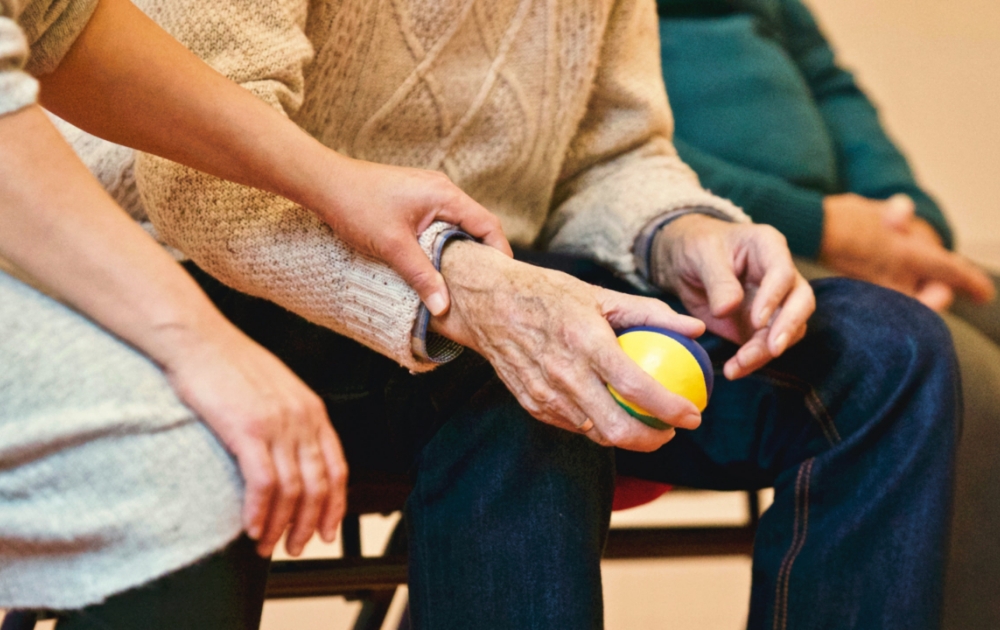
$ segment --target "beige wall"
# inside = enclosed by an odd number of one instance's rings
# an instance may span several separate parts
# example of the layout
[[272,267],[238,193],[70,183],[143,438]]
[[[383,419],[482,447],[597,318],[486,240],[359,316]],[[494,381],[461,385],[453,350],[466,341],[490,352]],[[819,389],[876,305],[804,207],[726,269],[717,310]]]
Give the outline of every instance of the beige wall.
[[861,82],[880,107],[885,123],[911,160],[923,185],[938,197],[958,234],[960,251],[1000,268],[1000,0],[805,0],[818,14],[822,26],[837,48],[842,62],[856,72]]

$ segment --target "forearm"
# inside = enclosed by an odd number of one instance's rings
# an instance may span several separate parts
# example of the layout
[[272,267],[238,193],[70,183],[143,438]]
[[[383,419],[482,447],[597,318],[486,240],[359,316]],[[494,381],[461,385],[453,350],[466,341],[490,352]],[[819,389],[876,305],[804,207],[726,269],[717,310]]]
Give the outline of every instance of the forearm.
[[38,107],[30,107],[0,119],[0,217],[0,254],[57,296],[164,365],[177,353],[176,342],[204,332],[222,330],[226,324],[194,283],[172,259],[114,204],[87,171]]
[[209,67],[126,0],[101,0],[89,23],[54,72],[42,77],[41,102],[50,110],[88,132],[111,141],[176,161],[219,177],[285,196],[308,208],[319,209],[332,205],[323,183],[348,159],[327,149],[295,125],[279,111]]
[[[412,339],[420,306],[419,296],[388,266],[356,251],[311,211],[281,197],[219,179],[164,159],[140,152],[136,162],[136,175],[150,219],[164,241],[182,251],[204,270],[235,290],[272,301],[312,322],[349,337],[416,371],[430,370],[436,364],[412,352]],[[420,244],[430,257],[447,226],[438,222],[420,234]]]

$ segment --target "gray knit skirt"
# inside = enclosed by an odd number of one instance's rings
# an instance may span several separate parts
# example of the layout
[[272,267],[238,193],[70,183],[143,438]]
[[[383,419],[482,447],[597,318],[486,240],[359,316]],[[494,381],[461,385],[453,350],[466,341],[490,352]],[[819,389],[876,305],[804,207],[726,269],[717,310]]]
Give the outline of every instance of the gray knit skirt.
[[239,534],[242,482],[235,463],[212,434],[175,396],[163,374],[147,358],[77,313],[0,271],[0,607],[79,608],[175,571],[225,546]]

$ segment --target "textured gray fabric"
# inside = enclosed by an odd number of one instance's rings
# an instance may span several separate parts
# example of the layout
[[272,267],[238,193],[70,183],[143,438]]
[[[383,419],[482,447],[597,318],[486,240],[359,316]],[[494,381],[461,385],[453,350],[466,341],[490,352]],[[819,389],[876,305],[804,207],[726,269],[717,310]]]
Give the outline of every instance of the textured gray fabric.
[[146,358],[73,311],[6,274],[0,275],[0,607],[78,608],[154,579],[220,549],[239,534],[242,484],[236,465],[208,429],[176,398],[163,374]]

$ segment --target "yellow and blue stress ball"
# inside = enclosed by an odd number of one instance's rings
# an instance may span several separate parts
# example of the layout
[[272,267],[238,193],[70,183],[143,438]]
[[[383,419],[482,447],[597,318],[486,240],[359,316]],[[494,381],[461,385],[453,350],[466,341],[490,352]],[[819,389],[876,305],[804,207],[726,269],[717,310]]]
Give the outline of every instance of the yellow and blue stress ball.
[[[709,356],[702,346],[692,339],[676,332],[656,327],[634,327],[617,332],[619,344],[630,358],[668,390],[689,400],[702,412],[706,407],[712,392],[714,375]],[[623,399],[609,384],[608,389],[617,402],[631,415],[652,428],[664,430],[672,428],[637,405]]]

